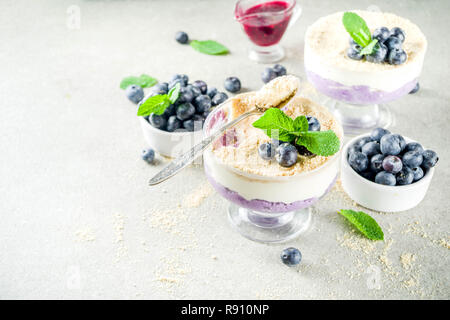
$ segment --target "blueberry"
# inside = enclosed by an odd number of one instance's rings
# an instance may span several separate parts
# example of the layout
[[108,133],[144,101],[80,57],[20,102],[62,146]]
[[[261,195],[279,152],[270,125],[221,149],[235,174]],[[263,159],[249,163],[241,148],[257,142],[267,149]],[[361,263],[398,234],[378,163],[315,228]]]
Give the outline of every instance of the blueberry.
[[384,43],[388,38],[391,34],[389,29],[385,27],[381,27],[379,28],[378,28],[373,32],[372,39],[377,39],[379,43]]
[[275,72],[277,76],[283,76],[287,74],[287,71],[285,67],[279,64],[275,64],[273,68],[273,69]]
[[313,153],[308,150],[305,146],[301,145],[295,144],[295,146],[297,150],[298,153],[302,156],[304,156],[309,157],[314,155]]
[[306,116],[308,123],[308,131],[320,131],[321,127],[320,123],[318,119],[312,116]]
[[151,114],[149,118],[149,123],[154,127],[163,130],[165,130],[167,123],[167,122],[166,118],[161,115],[157,115],[153,113],[154,114]]
[[383,168],[386,172],[395,174],[401,171],[403,167],[403,164],[400,158],[396,156],[390,155],[389,155],[385,157],[382,163],[382,166]]
[[262,78],[263,83],[267,83],[276,78],[277,77],[277,73],[271,68],[269,67],[265,69],[264,70],[261,75],[261,80]]
[[199,113],[203,113],[207,111],[211,108],[211,98],[207,95],[201,95],[197,97],[196,97],[194,101],[194,104],[196,108],[196,112]]
[[218,92],[217,88],[213,87],[208,87],[207,91],[207,95],[212,99]]
[[193,86],[192,84],[188,84],[186,87],[186,89],[190,90],[193,95],[193,99],[194,99],[199,96],[201,95],[201,90],[197,87]]
[[350,146],[348,150],[348,154],[356,152],[361,152],[361,147],[358,146],[354,144],[355,145]]
[[417,168],[412,168],[413,174],[414,174],[414,178],[413,181],[419,181],[422,177],[423,179],[424,173],[424,172],[422,168],[420,167],[415,167]]
[[381,171],[383,170],[383,166],[382,166],[385,155],[381,154],[377,154],[373,156],[372,156],[370,160],[370,170],[376,173]]
[[367,143],[372,141],[371,137],[362,137],[362,138],[356,141],[354,145],[355,147],[362,148],[362,146],[363,146]]
[[371,139],[375,141],[380,142],[381,139],[384,135],[389,134],[390,134],[390,131],[383,128],[378,127],[378,128],[373,129],[370,135]]
[[183,32],[184,31],[180,31],[176,33],[175,36],[176,41],[182,44],[184,44],[188,43],[189,39],[187,33]]
[[375,181],[376,183],[385,185],[394,186],[396,185],[396,178],[392,173],[384,172],[386,171],[382,171],[378,173],[377,173],[375,177]]
[[275,148],[272,143],[268,142],[267,142],[259,145],[258,149],[258,153],[261,158],[265,160],[270,160],[274,158],[275,154]]
[[192,118],[187,120],[183,121],[183,127],[189,131],[196,131],[201,129],[203,124],[204,119],[202,116],[198,115],[194,115]]
[[151,148],[147,148],[142,151],[142,155],[141,156],[143,160],[150,164],[152,164],[154,162],[155,156],[155,151]]
[[160,94],[167,94],[168,92],[168,83],[166,82],[162,82],[164,83],[158,83],[152,87],[151,88],[151,92],[155,93],[159,95]]
[[136,85],[130,85],[126,88],[125,92],[128,99],[134,103],[137,104],[142,100],[144,96],[144,92],[142,88],[140,86]]
[[176,114],[176,106],[173,104],[172,104],[168,106],[163,113],[162,116],[167,119],[171,116]]
[[398,27],[395,27],[391,29],[390,34],[392,36],[394,36],[398,38],[402,42],[404,42],[405,38],[405,33],[402,29]]
[[402,143],[398,135],[392,134],[385,134],[380,140],[380,149],[383,154],[388,155],[399,155],[402,150]]
[[426,169],[430,169],[430,168],[435,166],[439,159],[437,153],[431,150],[426,150],[422,153],[423,159],[422,167]]
[[301,262],[302,257],[301,253],[298,249],[291,247],[283,250],[281,254],[281,259],[284,264],[290,267],[297,265]]
[[236,77],[229,77],[225,79],[224,84],[225,89],[230,92],[234,93],[240,91],[241,87],[241,83],[239,79]]
[[407,152],[411,151],[415,151],[421,153],[423,152],[423,148],[422,145],[416,142],[411,142],[407,144],[406,145],[404,151]]
[[409,93],[409,94],[413,94],[419,91],[420,87],[419,82],[418,81],[415,86]]
[[387,46],[388,50],[399,49],[403,48],[402,47],[402,41],[398,38],[394,36],[390,36],[386,41],[384,44]]
[[402,64],[407,60],[407,56],[406,52],[402,49],[393,49],[391,50],[390,50],[387,60],[390,64],[394,65],[398,65]]
[[201,80],[197,80],[195,81],[194,81],[192,85],[198,88],[199,90],[200,88],[201,94],[206,94],[207,92],[207,86],[206,82],[205,82]]
[[379,143],[375,141],[372,141],[367,143],[361,148],[361,152],[365,154],[368,157],[370,157],[376,154],[379,154],[380,152],[380,147]]
[[363,59],[364,55],[363,56],[360,52],[360,50],[356,50],[354,46],[352,46],[347,49],[347,56],[351,59],[355,60],[359,60]]
[[170,90],[175,87],[175,86],[178,82],[180,85],[180,87],[185,87],[186,85],[183,80],[184,79],[179,78],[178,79],[172,80],[169,82],[168,89]]
[[382,43],[377,43],[374,48],[374,50],[370,55],[366,55],[366,60],[373,63],[383,63],[385,60],[388,52],[388,48]]
[[396,181],[397,185],[407,185],[412,183],[414,179],[414,173],[412,169],[408,167],[404,166],[402,170],[396,175]]
[[367,170],[369,162],[368,158],[364,153],[360,152],[354,152],[349,155],[348,160],[349,165],[357,172],[363,172],[363,171]]
[[174,115],[175,116],[170,116],[167,121],[167,131],[172,132],[182,127],[182,122]]
[[403,136],[402,136],[399,134],[394,134],[394,136],[396,136],[399,140],[401,151],[402,152],[403,152],[406,146],[406,141]]
[[188,119],[192,117],[193,116],[195,112],[195,108],[192,104],[188,102],[189,103],[184,103],[179,105],[177,108],[176,112],[176,116],[178,119],[183,121]]
[[211,101],[212,101],[212,106],[216,106],[224,102],[228,99],[228,95],[226,93],[222,92],[217,92],[219,93],[215,94]]
[[179,103],[187,103],[191,102],[194,98],[194,94],[193,93],[190,89],[186,87],[182,87],[179,92],[179,95],[177,101]]
[[423,160],[423,157],[421,153],[420,152],[412,151],[408,151],[402,156],[402,160],[404,165],[410,167],[408,168],[413,168],[418,167],[422,164]]
[[181,80],[184,87],[185,86],[187,85],[189,81],[189,77],[185,74],[175,74],[174,76],[173,74],[171,81],[177,80]]
[[371,171],[365,171],[360,173],[359,174],[359,175],[368,180],[373,181],[374,181],[376,174],[375,172]]
[[293,166],[296,162],[297,161],[298,153],[296,149],[292,144],[288,143],[283,143],[277,147],[276,150],[275,157],[277,161],[281,166],[285,167],[289,167]]

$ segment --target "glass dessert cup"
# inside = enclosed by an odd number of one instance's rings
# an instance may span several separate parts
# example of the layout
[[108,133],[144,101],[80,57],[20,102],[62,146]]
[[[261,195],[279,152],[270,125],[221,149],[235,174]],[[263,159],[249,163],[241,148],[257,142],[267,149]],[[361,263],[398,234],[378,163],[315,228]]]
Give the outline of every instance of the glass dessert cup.
[[301,9],[295,0],[240,0],[236,3],[235,12],[235,19],[240,22],[244,30],[252,44],[249,54],[249,58],[254,61],[261,63],[270,63],[278,61],[284,58],[285,54],[284,50],[279,43],[286,30],[294,24],[301,14]]
[[[308,230],[312,222],[311,207],[332,188],[338,176],[340,152],[336,153],[321,166],[313,170],[290,176],[278,176],[270,177],[247,173],[224,163],[216,157],[211,146],[203,155],[205,173],[209,181],[219,194],[229,201],[228,216],[232,227],[245,237],[251,240],[264,243],[272,243],[283,242],[293,239]],[[230,104],[225,104],[210,113],[205,122],[203,130],[205,136],[218,127],[228,122],[230,113],[229,108]],[[230,129],[220,138],[213,143],[217,145],[233,145],[237,147],[239,142],[234,139],[233,129]]]

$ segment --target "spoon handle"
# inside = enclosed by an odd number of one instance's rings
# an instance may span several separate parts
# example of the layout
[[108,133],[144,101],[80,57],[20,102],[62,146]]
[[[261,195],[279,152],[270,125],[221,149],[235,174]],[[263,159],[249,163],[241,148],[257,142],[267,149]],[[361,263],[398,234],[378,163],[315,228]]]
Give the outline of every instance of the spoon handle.
[[254,108],[253,110],[244,113],[235,119],[226,124],[215,131],[209,136],[204,139],[188,151],[180,156],[170,163],[158,173],[150,179],[149,184],[151,186],[158,184],[166,180],[176,174],[188,165],[194,161],[197,157],[203,153],[206,148],[222,134],[227,130],[231,128],[244,119],[252,115],[262,113]]

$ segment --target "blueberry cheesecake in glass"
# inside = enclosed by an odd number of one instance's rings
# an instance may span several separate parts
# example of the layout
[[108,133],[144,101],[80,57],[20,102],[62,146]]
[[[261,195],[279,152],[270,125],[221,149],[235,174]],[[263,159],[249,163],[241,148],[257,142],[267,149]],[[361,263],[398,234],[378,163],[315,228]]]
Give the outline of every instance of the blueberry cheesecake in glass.
[[[306,230],[311,220],[309,207],[315,203],[331,189],[336,179],[339,168],[339,153],[343,131],[336,119],[327,109],[307,99],[296,96],[288,101],[281,109],[271,108],[260,114],[251,116],[229,130],[212,145],[204,154],[204,165],[207,178],[216,190],[225,198],[231,202],[229,209],[229,217],[233,226],[243,235],[253,240],[263,242],[281,242],[292,238]],[[242,114],[252,109],[259,99],[276,99],[292,83],[298,83],[298,79],[292,76],[282,76],[271,81],[259,91],[238,95],[228,103],[215,110],[207,117],[203,131],[205,135]]]

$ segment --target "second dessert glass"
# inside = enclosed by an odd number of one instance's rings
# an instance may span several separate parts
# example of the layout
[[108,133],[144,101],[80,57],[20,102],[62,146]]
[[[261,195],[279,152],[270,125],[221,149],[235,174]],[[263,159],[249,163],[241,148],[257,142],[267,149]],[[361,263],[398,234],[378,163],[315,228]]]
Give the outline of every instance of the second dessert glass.
[[[265,243],[285,242],[298,236],[309,228],[312,218],[310,207],[314,204],[332,188],[338,176],[340,151],[331,157],[321,166],[311,171],[287,177],[283,176],[271,177],[257,175],[244,172],[221,162],[214,154],[211,146],[203,155],[204,167],[207,178],[216,191],[229,201],[228,217],[232,226],[245,237],[252,240]],[[230,102],[212,111],[206,119],[203,129],[204,136],[209,136],[210,132],[230,121]],[[234,130],[230,129],[214,143],[222,145],[228,145],[233,144],[237,146],[237,142],[234,138]]]

